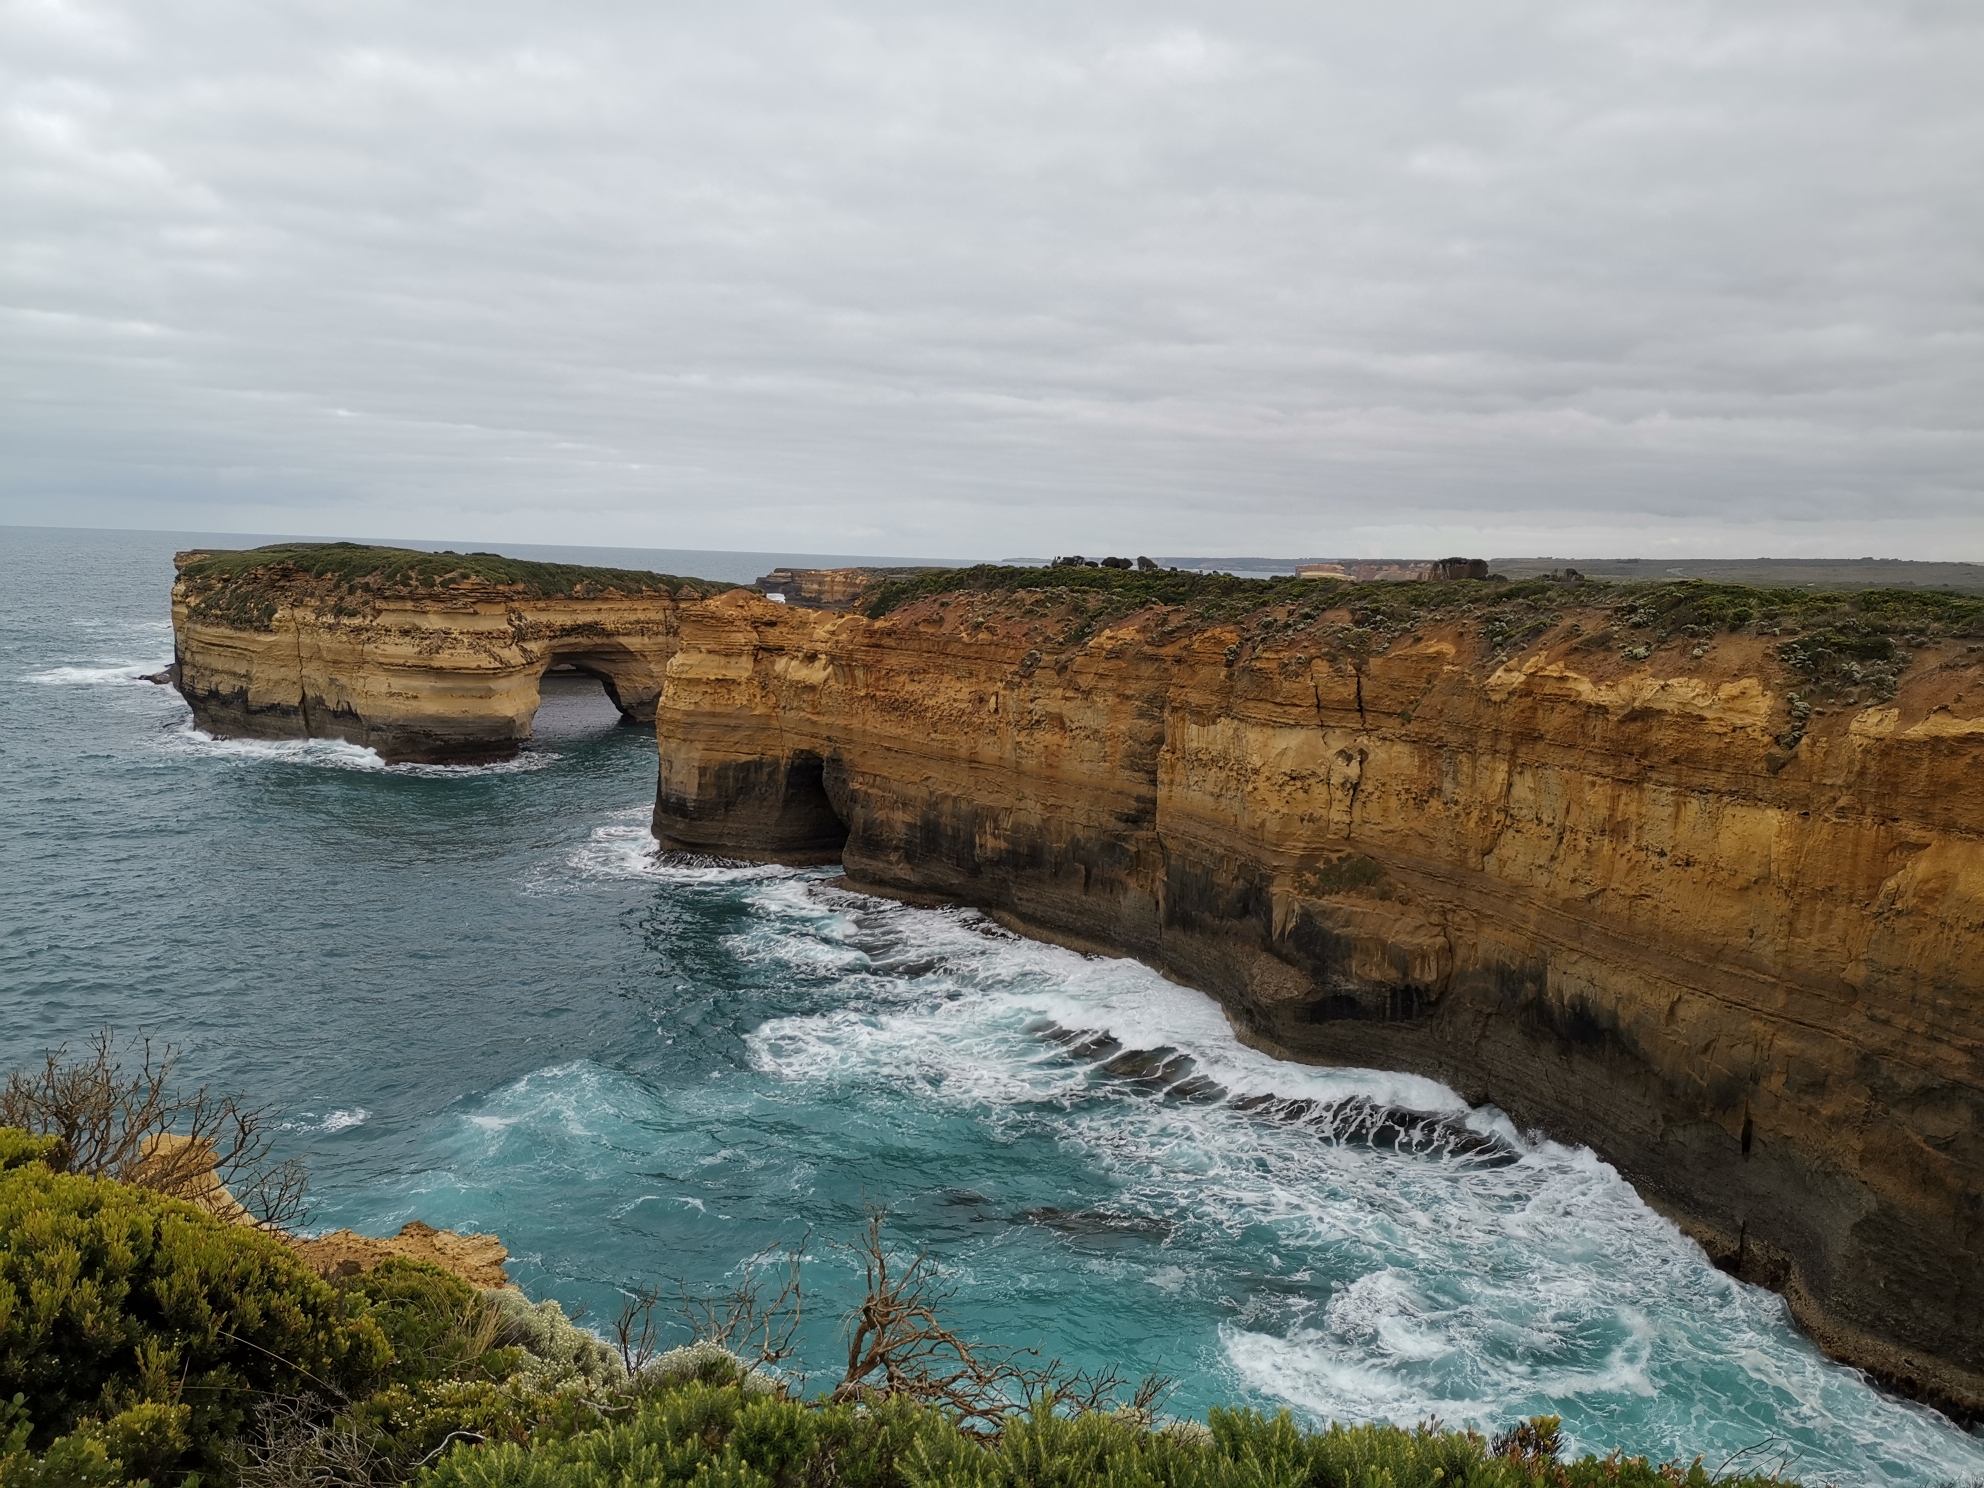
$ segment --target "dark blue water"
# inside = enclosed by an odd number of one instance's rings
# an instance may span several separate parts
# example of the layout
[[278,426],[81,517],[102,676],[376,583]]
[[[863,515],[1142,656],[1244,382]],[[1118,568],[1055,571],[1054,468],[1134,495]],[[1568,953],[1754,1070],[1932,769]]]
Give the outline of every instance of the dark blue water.
[[[1561,1414],[1580,1448],[1722,1458],[1748,1447],[1811,1481],[1926,1484],[1984,1476],[1984,1443],[1827,1362],[1791,1329],[1779,1299],[1726,1278],[1589,1152],[1529,1140],[1435,1084],[1402,1076],[1282,1065],[1238,1046],[1213,1005],[1129,962],[1091,959],[1016,939],[967,914],[915,910],[847,894],[829,874],[658,863],[645,829],[655,774],[653,737],[623,725],[590,683],[547,696],[534,746],[516,763],[482,770],[393,769],[344,744],[224,744],[195,735],[177,695],[135,679],[169,660],[170,535],[0,531],[0,1059],[12,1065],[106,1025],[183,1045],[191,1074],[283,1107],[286,1142],[309,1159],[317,1225],[387,1233],[409,1219],[503,1235],[521,1285],[607,1319],[623,1288],[676,1280],[712,1287],[763,1246],[812,1234],[810,1362],[825,1374],[852,1267],[834,1248],[881,1201],[905,1243],[934,1247],[955,1287],[961,1331],[1090,1365],[1176,1375],[1180,1414],[1225,1401],[1290,1406],[1307,1416],[1501,1425],[1539,1411]],[[1406,1143],[1365,1119],[1375,1106],[1435,1113]],[[1233,1102],[1266,1095],[1318,1103],[1295,1114]]]

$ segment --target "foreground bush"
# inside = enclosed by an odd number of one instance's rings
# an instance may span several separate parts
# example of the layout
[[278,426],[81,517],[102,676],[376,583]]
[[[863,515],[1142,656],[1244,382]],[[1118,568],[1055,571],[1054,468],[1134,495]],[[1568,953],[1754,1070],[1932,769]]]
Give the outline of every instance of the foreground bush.
[[[1618,1458],[1558,1462],[1554,1421],[1542,1418],[1491,1442],[1475,1434],[1372,1426],[1305,1434],[1288,1417],[1214,1411],[1210,1423],[1155,1426],[1143,1408],[1086,1409],[1028,1386],[1034,1410],[1015,1414],[915,1386],[878,1393],[855,1368],[830,1399],[807,1403],[712,1339],[657,1354],[620,1354],[567,1320],[556,1305],[476,1288],[428,1264],[397,1257],[362,1275],[329,1282],[313,1274],[278,1238],[153,1191],[50,1169],[51,1141],[0,1128],[0,1488],[396,1488],[672,1488],[1056,1488],[1299,1488],[1712,1488],[1705,1472]],[[875,1338],[897,1339],[896,1366],[935,1340],[951,1340],[950,1368],[984,1361],[927,1319],[934,1286],[920,1258],[872,1285],[863,1313]],[[869,1226],[875,1257],[883,1259],[878,1218]],[[1764,1481],[1720,1479],[1714,1488]]]
[[12,1451],[121,1460],[131,1477],[189,1467],[220,1472],[257,1399],[276,1393],[364,1389],[393,1359],[392,1347],[378,1325],[303,1266],[281,1241],[250,1228],[223,1224],[189,1203],[103,1179],[57,1173],[27,1156],[44,1145],[11,1133],[0,1137],[0,1191],[0,1436]]
[[[865,1405],[823,1405],[749,1394],[740,1388],[690,1383],[650,1400],[626,1423],[547,1442],[456,1448],[420,1476],[419,1488],[669,1488],[694,1482],[701,1488],[794,1488],[814,1484],[852,1488],[1344,1488],[1707,1488],[1713,1480],[1698,1464],[1686,1470],[1618,1457],[1562,1463],[1548,1450],[1554,1422],[1492,1445],[1477,1434],[1373,1425],[1305,1433],[1285,1414],[1213,1411],[1208,1428],[1186,1423],[1156,1428],[1128,1411],[1059,1416],[1048,1401],[989,1440],[961,1431],[939,1410],[884,1398]],[[1773,1480],[1723,1478],[1716,1488],[1740,1488]]]

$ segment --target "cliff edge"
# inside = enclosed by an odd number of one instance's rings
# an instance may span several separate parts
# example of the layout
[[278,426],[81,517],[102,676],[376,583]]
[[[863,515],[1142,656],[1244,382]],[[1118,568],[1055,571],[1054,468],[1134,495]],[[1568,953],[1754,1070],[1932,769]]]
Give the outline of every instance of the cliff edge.
[[677,609],[726,586],[654,573],[512,560],[492,554],[431,553],[339,543],[278,545],[242,552],[198,551],[179,553],[173,596],[176,686],[192,707],[197,727],[218,736],[272,738],[331,737],[373,748],[389,761],[478,762],[508,758],[529,735],[543,672],[561,662],[598,677],[625,717],[644,724],[651,721],[663,670],[675,650]]
[[1984,600],[1911,591],[1830,596],[1690,583],[1624,588],[1564,582],[1369,584],[986,569],[888,584],[859,614],[809,612],[738,591],[681,610],[656,715],[661,768],[653,830],[665,847],[796,862],[842,861],[858,888],[981,906],[1032,932],[1138,957],[1221,999],[1241,1037],[1285,1057],[1421,1071],[1546,1132],[1591,1145],[1737,1275],[1778,1288],[1822,1347],[1960,1415],[1984,1413]]

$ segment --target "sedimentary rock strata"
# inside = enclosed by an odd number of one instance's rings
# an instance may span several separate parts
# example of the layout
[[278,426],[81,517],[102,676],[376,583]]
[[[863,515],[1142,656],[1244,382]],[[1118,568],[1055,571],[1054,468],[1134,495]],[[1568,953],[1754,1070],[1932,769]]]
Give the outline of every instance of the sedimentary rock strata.
[[489,555],[432,555],[346,545],[308,545],[240,553],[181,553],[173,596],[176,684],[193,709],[197,726],[218,736],[267,738],[332,737],[373,748],[390,761],[477,762],[509,757],[529,737],[543,673],[561,663],[596,676],[624,715],[643,724],[651,720],[664,669],[675,648],[681,603],[723,587],[659,575],[514,562]]
[[842,860],[857,887],[980,905],[1033,932],[1139,957],[1220,998],[1244,1038],[1291,1058],[1420,1070],[1551,1134],[1591,1144],[1737,1274],[1778,1287],[1824,1347],[1959,1412],[1984,1410],[1984,681],[1975,616],[1959,605],[1910,613],[1925,633],[1897,636],[1872,608],[1835,623],[1767,595],[1698,612],[1584,586],[1490,589],[1431,608],[1333,589],[1242,614],[1156,604],[1111,610],[1042,582],[1040,591],[928,594],[878,619],[795,610],[740,591],[681,608],[656,717],[662,763],[654,830],[665,846],[798,862]]

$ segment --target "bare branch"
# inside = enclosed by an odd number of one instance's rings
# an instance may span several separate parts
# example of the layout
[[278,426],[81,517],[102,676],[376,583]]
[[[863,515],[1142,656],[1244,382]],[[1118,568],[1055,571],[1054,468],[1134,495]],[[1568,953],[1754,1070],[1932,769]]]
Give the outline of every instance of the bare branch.
[[846,1370],[830,1398],[845,1403],[879,1395],[903,1396],[948,1412],[965,1431],[980,1435],[995,1434],[1010,1416],[1041,1404],[1074,1412],[1129,1409],[1148,1423],[1173,1384],[1153,1375],[1140,1382],[1127,1405],[1120,1398],[1126,1379],[1117,1369],[1068,1372],[1057,1359],[1040,1364],[1038,1349],[996,1348],[964,1340],[944,1322],[941,1315],[956,1293],[941,1278],[927,1248],[906,1259],[885,1241],[886,1208],[870,1207],[864,1232],[846,1248],[860,1257],[866,1282],[864,1299],[843,1320],[848,1347]]
[[189,1095],[175,1092],[171,1079],[181,1060],[176,1050],[140,1035],[127,1048],[136,1069],[127,1071],[113,1032],[104,1028],[92,1037],[85,1053],[71,1061],[67,1044],[46,1054],[40,1070],[15,1070],[0,1089],[0,1124],[59,1138],[51,1162],[60,1170],[134,1184],[196,1203],[220,1217],[280,1232],[303,1222],[305,1179],[300,1162],[273,1159],[273,1114],[202,1086]]
[[660,1288],[644,1287],[627,1295],[612,1325],[615,1341],[629,1377],[637,1376],[659,1351],[655,1309],[660,1299]]
[[803,1264],[810,1241],[810,1231],[795,1244],[768,1246],[745,1261],[734,1284],[719,1292],[695,1295],[682,1284],[679,1310],[695,1340],[716,1343],[745,1359],[753,1368],[779,1368],[794,1356],[804,1309]]

